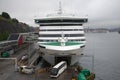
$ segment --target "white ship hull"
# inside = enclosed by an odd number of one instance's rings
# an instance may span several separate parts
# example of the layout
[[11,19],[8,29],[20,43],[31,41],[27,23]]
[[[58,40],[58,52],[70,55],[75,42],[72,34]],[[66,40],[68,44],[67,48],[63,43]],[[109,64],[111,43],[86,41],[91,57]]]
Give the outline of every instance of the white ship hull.
[[[55,57],[58,57],[54,55],[49,55],[45,54],[43,57],[44,59],[52,65],[58,64],[55,62]],[[66,63],[68,63],[68,65],[73,65],[79,61],[80,57],[80,55],[71,55],[71,61]],[[69,56],[63,56],[67,58]],[[57,56],[60,57],[64,57],[62,56]],[[60,59],[63,61],[65,60]],[[67,61],[66,59],[65,61]]]
[[[79,61],[81,55],[84,48],[79,48],[81,47],[75,49],[62,51],[60,50],[53,50],[49,49],[41,48],[40,49],[43,54],[43,58],[52,65],[54,65],[60,61],[64,60],[68,62],[69,65],[73,65],[77,62]],[[58,61],[57,58],[57,57],[59,57]],[[69,59],[70,57],[70,61]],[[64,59],[63,60],[63,58],[64,58]]]

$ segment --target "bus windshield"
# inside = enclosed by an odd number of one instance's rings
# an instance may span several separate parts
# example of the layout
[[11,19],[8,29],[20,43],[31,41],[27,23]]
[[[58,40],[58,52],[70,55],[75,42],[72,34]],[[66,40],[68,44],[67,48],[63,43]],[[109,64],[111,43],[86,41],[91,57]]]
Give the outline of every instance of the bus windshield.
[[51,75],[57,75],[57,71],[58,72],[56,68],[53,68],[51,71]]

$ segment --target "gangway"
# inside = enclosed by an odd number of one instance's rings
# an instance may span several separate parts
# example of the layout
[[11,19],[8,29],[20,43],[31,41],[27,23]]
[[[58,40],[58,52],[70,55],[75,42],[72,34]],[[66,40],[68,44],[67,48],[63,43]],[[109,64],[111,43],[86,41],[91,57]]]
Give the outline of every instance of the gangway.
[[29,43],[27,42],[26,42],[28,37],[30,36],[30,33],[11,33],[6,41],[1,41],[0,44],[0,53],[3,51],[7,51],[11,49],[14,49],[14,51],[23,44],[25,43]]
[[[0,49],[5,49],[10,47],[15,46],[19,44],[20,44],[21,40],[21,35],[20,37],[19,33],[15,33],[13,34],[14,33],[10,34],[7,40],[5,41],[1,41],[0,44]],[[18,44],[18,42],[19,42],[19,43]]]
[[0,49],[9,45],[20,45],[26,42],[29,42],[30,40],[30,42],[37,39],[38,35],[35,33],[31,32],[29,33],[11,33],[6,41],[1,41],[0,44]]
[[11,40],[7,41],[1,41],[0,44],[0,48],[6,47],[6,46],[14,44],[15,45],[17,45],[17,40]]

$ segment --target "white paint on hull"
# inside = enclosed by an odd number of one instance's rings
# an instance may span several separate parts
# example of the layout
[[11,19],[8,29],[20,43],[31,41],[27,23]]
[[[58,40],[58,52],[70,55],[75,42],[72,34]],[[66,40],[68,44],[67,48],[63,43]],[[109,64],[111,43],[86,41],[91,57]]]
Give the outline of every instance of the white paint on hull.
[[64,52],[66,51],[54,51],[56,50],[50,51],[45,49],[41,49],[42,52],[44,53],[43,58],[48,62],[53,65],[55,65],[55,56],[63,56],[61,57],[67,56],[71,56],[71,61],[70,65],[72,65],[79,61],[80,57],[81,53],[82,55],[83,48],[79,48],[79,49],[68,51]]

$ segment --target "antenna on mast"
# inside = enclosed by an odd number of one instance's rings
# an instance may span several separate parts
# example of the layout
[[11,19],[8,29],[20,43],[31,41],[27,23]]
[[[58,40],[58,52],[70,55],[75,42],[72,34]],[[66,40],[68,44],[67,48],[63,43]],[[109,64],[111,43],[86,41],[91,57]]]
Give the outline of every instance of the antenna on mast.
[[61,2],[60,0],[59,5],[58,14],[62,14],[62,11]]

